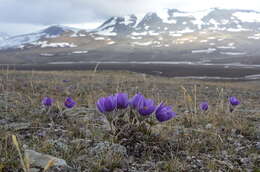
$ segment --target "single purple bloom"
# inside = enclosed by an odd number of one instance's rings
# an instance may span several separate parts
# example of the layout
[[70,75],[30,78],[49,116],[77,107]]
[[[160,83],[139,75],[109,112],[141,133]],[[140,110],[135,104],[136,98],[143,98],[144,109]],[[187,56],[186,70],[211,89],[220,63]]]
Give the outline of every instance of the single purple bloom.
[[48,97],[44,97],[42,100],[41,104],[42,102],[42,106],[43,105],[47,107],[53,106],[52,105],[54,101],[53,99]]
[[203,111],[207,111],[209,107],[208,102],[202,102],[200,105],[200,109]]
[[119,109],[123,109],[127,108],[129,103],[128,98],[128,94],[124,93],[118,93],[115,95],[117,99],[117,108]]
[[64,106],[68,108],[73,108],[76,104],[76,102],[70,97],[66,98],[66,99],[64,103]]
[[130,106],[135,109],[138,109],[140,103],[143,101],[144,97],[141,93],[138,93],[134,96],[133,97],[130,101]]
[[237,98],[233,96],[234,97],[230,97],[229,100],[229,101],[232,106],[236,106],[240,104],[240,102]]
[[138,111],[140,115],[147,116],[151,114],[155,111],[156,107],[154,104],[154,101],[152,99],[148,99],[144,98],[143,100],[142,98],[142,102],[141,100],[138,106]]
[[161,122],[163,122],[169,120],[174,117],[176,116],[176,115],[175,111],[174,113],[171,106],[165,106],[162,102],[157,108],[155,113],[156,115],[157,120]]
[[63,80],[64,83],[71,82],[68,80]]
[[117,97],[112,95],[113,96],[104,97],[100,98],[97,102],[96,105],[98,109],[101,113],[112,112],[117,106]]

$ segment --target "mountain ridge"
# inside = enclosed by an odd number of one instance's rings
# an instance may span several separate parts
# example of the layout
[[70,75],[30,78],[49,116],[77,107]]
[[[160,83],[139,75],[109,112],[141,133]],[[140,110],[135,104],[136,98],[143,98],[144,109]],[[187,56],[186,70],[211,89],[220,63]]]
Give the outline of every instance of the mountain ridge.
[[[165,61],[196,61],[200,63],[221,63],[224,61],[228,63],[238,63],[249,64],[260,63],[260,51],[257,45],[260,43],[260,13],[254,10],[224,9],[215,8],[194,12],[185,12],[175,9],[165,9],[147,13],[142,15],[137,14],[119,17],[112,17],[107,20],[96,29],[89,31],[57,25],[45,29],[35,33],[10,37],[4,41],[0,42],[0,54],[8,56],[14,56],[25,62],[33,62],[50,63],[54,61],[74,61],[78,62],[91,61]],[[11,53],[19,50],[19,54]]]

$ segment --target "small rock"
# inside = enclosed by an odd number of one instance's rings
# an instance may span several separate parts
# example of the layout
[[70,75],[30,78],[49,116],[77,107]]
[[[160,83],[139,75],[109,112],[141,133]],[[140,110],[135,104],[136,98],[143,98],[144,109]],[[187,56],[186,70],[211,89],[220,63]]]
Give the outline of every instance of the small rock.
[[114,172],[122,172],[124,171],[118,168],[117,168],[112,171]]
[[40,172],[40,169],[34,168],[30,168],[30,172]]
[[205,127],[206,129],[210,129],[214,126],[213,125],[209,123],[209,125],[208,123]]
[[0,125],[4,125],[8,123],[8,121],[4,119],[3,119],[1,120],[0,121]]
[[3,126],[4,128],[4,129],[8,130],[12,130],[16,131],[17,130],[21,130],[28,129],[29,128],[31,124],[29,123],[19,123],[13,122],[15,123],[11,123]]
[[70,169],[72,168],[68,166],[65,160],[54,157],[50,155],[40,153],[33,150],[31,150],[27,149],[26,151],[25,149],[25,155],[30,161],[30,166],[34,168],[39,168],[43,169],[51,160],[54,160],[54,163],[52,168],[61,169],[65,172],[66,171],[73,171],[73,169]]
[[259,138],[260,140],[260,127],[257,127],[255,134],[258,140]]
[[48,143],[52,145],[59,151],[68,151],[69,149],[68,145],[62,142],[63,141],[55,140],[48,140]]
[[100,158],[100,156],[109,154],[109,155],[113,156],[126,157],[127,155],[127,151],[125,147],[121,145],[117,144],[115,144],[107,142],[103,142],[99,143],[94,147],[91,149],[90,150],[90,154],[91,156],[95,156],[99,158]]
[[245,165],[249,163],[250,161],[250,159],[248,158],[241,158],[240,161],[242,163]]
[[256,145],[256,149],[259,150],[260,150],[260,142],[257,142]]

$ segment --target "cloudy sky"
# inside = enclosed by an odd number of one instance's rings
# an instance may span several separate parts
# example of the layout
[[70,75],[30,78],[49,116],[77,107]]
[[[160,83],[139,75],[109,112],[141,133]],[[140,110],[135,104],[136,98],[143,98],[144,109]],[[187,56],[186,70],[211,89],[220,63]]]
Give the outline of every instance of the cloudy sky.
[[12,35],[32,32],[54,24],[64,24],[81,27],[82,28],[93,28],[111,16],[118,16],[136,13],[142,13],[151,11],[155,11],[160,8],[175,8],[188,11],[195,11],[214,7],[227,8],[252,9],[260,11],[260,0],[0,0],[0,32],[5,32]]

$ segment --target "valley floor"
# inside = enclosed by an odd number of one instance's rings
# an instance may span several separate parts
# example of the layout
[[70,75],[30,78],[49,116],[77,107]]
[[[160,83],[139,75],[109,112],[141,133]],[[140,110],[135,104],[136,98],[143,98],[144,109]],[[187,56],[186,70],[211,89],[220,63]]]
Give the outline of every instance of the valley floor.
[[[62,71],[15,71],[3,69],[0,74],[0,172],[22,171],[22,161],[25,165],[24,171],[28,168],[32,171],[42,171],[48,165],[47,171],[56,171],[59,167],[63,171],[101,171],[124,172],[178,171],[260,171],[260,81],[205,81],[190,79],[161,77],[121,71]],[[178,115],[172,120],[149,127],[145,125],[125,124],[123,118],[118,120],[116,134],[111,132],[104,115],[98,113],[95,106],[97,99],[103,96],[108,96],[118,92],[125,92],[132,96],[139,92],[150,98],[154,99],[157,103],[164,102],[168,105],[173,105],[173,109]],[[228,96],[236,96],[242,103],[231,113],[229,109]],[[53,106],[47,110],[41,105],[41,99],[46,96],[52,97],[55,101]],[[72,97],[78,104],[72,109],[65,109],[63,103],[66,97]],[[198,108],[199,102],[209,101],[209,111],[203,112]],[[17,147],[21,150],[22,157],[25,153],[28,158],[19,158]],[[54,162],[48,160],[54,159],[45,155],[50,155],[62,159]],[[15,144],[14,137],[12,141],[12,135],[16,135],[19,145]],[[128,110],[123,113],[130,113]]]
[[207,79],[216,80],[260,80],[260,65],[253,65],[231,64],[198,64],[195,62],[177,62],[175,63],[167,61],[163,62],[154,62],[150,61],[148,62],[95,62],[89,63],[71,62],[56,62],[52,64],[39,64],[35,65],[31,64],[18,65],[1,65],[0,68],[3,70],[24,70],[29,71],[33,70],[40,71],[53,71],[76,70],[84,71],[87,70],[92,70],[105,71],[109,70],[120,71],[122,70],[148,74],[167,77],[183,77],[200,79],[209,80]]

